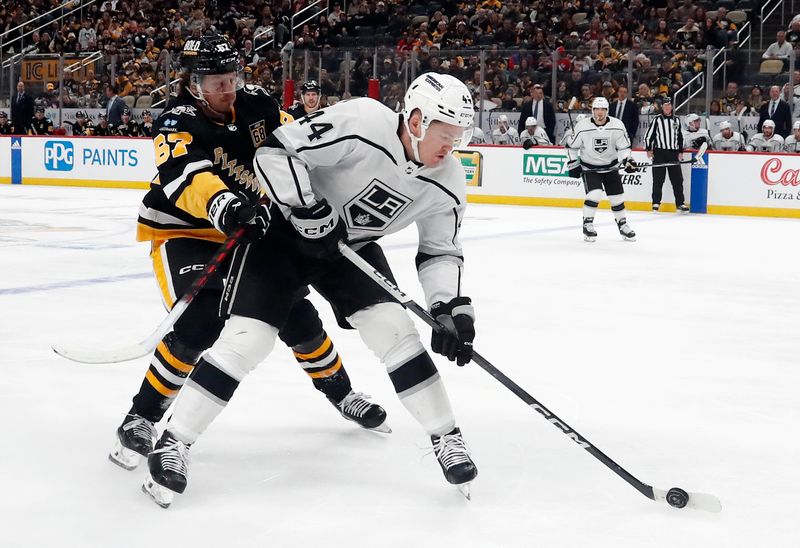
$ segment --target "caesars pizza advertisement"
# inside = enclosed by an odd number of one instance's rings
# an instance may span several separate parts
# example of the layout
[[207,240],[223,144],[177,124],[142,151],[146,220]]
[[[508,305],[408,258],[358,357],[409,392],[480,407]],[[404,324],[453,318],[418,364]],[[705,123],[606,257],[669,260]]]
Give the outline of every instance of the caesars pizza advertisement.
[[716,152],[709,154],[708,205],[709,213],[749,213],[745,211],[737,211],[738,208],[795,209],[800,215],[800,155],[768,153],[734,154]]
[[[506,203],[522,203],[534,205],[574,206],[583,200],[585,195],[582,180],[569,177],[567,167],[568,159],[565,149],[558,147],[538,147],[525,150],[520,147],[475,146],[456,153],[467,173],[468,187],[467,192],[473,201],[500,201],[504,197],[516,198]],[[624,187],[626,202],[637,203],[642,207],[651,203],[652,183],[652,170],[648,167],[640,167],[633,173],[620,172]],[[684,194],[690,196],[690,179],[691,165],[681,165],[684,177]],[[671,186],[667,181],[663,188],[663,203],[674,202]],[[633,160],[638,163],[651,163],[644,151],[633,151]],[[691,158],[687,152],[685,159]]]

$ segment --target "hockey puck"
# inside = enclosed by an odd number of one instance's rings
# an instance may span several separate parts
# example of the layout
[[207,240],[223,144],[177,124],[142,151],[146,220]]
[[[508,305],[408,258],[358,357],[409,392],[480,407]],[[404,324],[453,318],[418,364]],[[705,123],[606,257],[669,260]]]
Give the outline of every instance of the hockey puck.
[[689,496],[687,492],[681,488],[673,487],[667,492],[666,496],[666,500],[669,505],[676,508],[683,508],[687,505],[689,500]]

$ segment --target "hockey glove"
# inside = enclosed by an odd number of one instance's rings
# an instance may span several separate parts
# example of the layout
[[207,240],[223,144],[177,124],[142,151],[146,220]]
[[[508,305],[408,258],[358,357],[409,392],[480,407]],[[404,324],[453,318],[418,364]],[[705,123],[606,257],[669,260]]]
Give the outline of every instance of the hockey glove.
[[451,361],[456,361],[459,366],[467,364],[473,358],[473,342],[475,335],[474,323],[475,317],[474,310],[471,304],[471,299],[467,297],[456,297],[447,303],[439,302],[433,304],[430,311],[431,315],[446,327],[446,330],[434,330],[431,341],[431,347],[434,352],[445,356]]
[[523,149],[527,150],[533,147],[534,145],[533,141],[531,139],[527,139],[522,143]]
[[208,218],[216,229],[230,236],[240,228],[245,227],[245,232],[241,240],[247,243],[253,242],[263,237],[267,232],[271,218],[268,208],[265,204],[249,204],[242,200],[235,194],[229,191],[221,191],[210,200],[208,208]]
[[330,206],[324,198],[319,200],[314,204],[309,206],[292,208],[290,221],[301,237],[301,252],[305,255],[312,258],[333,260],[339,256],[338,242],[347,239],[347,232],[344,222],[339,216],[335,209]]
[[623,170],[627,173],[635,173],[639,166],[629,157],[622,163]]
[[567,165],[568,175],[573,178],[580,178],[583,170],[580,164],[580,161],[576,159],[577,160],[570,161]]

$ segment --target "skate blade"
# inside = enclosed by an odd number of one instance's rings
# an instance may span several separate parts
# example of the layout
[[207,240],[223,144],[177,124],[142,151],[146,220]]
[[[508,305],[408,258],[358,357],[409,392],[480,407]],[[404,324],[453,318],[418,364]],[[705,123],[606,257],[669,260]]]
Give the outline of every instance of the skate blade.
[[467,482],[462,484],[457,485],[456,487],[461,494],[469,501],[471,501],[471,482]]
[[387,421],[384,421],[384,422],[377,426],[371,428],[367,428],[365,429],[381,433],[385,433],[387,434],[392,433],[392,430],[389,425]]
[[594,242],[596,241],[596,237],[594,236],[588,236],[584,235],[584,241],[589,242]]
[[140,454],[125,447],[117,440],[114,448],[108,457],[111,462],[126,470],[131,471],[136,469],[140,464],[142,457]]
[[176,493],[154,482],[151,476],[148,476],[141,488],[144,493],[151,497],[152,500],[159,506],[166,509],[170,506],[174,499]]
[[633,237],[623,236],[623,240],[629,242],[634,242],[636,241],[636,237],[634,235]]

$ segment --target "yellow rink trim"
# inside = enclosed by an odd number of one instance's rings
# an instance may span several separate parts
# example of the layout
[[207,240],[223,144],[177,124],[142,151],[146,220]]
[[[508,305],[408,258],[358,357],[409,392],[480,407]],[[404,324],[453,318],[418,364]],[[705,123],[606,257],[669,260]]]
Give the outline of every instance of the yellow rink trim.
[[[473,194],[467,196],[467,202],[472,203],[499,204],[510,205],[528,205],[558,207],[569,207],[578,208],[583,207],[584,199],[530,197],[501,196],[491,195],[477,195]],[[652,206],[651,202],[636,202],[625,200],[626,209],[640,211],[650,211]],[[677,209],[674,204],[662,204],[660,211],[667,212],[673,212]],[[610,209],[610,203],[606,200],[600,201],[600,208],[605,209]]]
[[707,212],[710,214],[735,215],[752,216],[794,218],[800,218],[800,209],[751,207],[743,206],[719,206],[707,205]]
[[0,184],[11,184],[11,178],[9,177],[0,177]]
[[[113,188],[138,189],[149,189],[150,182],[136,181],[93,180],[83,179],[68,179],[46,178],[39,178],[25,177],[22,181],[23,185],[69,186],[78,187]],[[2,178],[0,182],[5,182]]]

